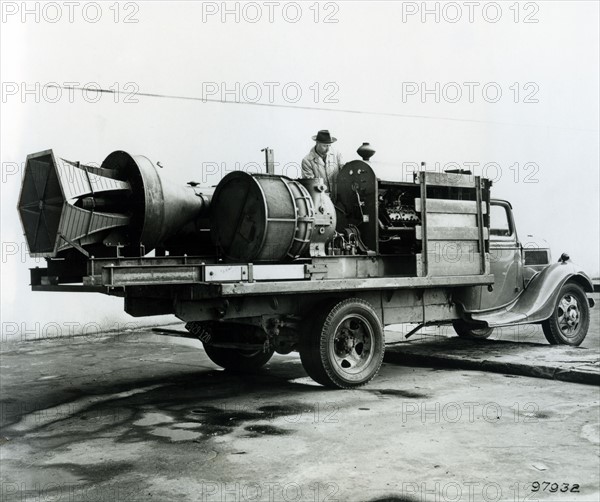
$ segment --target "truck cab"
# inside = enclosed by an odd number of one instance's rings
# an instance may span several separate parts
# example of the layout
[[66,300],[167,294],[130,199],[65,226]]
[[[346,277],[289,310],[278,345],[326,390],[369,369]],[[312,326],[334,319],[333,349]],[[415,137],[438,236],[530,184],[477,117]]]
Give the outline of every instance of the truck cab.
[[528,323],[538,323],[542,325],[544,335],[551,344],[579,345],[585,337],[589,323],[589,310],[595,302],[584,293],[593,291],[589,277],[570,262],[570,257],[564,252],[557,263],[551,264],[551,252],[545,241],[529,236],[524,244],[518,237],[511,202],[499,199],[490,199],[490,270],[494,277],[494,284],[479,287],[480,298],[472,297],[470,305],[465,304],[463,318],[454,323],[459,336],[474,338],[488,338],[492,333],[494,327]]
[[510,202],[493,198],[490,202],[490,266],[491,272],[494,276],[494,285],[482,288],[480,310],[484,311],[501,307],[508,304],[516,298],[523,291],[523,271],[524,265],[523,250],[517,234]]

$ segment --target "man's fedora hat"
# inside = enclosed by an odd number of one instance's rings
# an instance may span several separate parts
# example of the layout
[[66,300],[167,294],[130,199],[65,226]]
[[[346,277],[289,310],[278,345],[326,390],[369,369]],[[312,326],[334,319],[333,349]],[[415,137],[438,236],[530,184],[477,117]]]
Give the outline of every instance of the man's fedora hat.
[[327,144],[331,144],[337,141],[337,138],[331,136],[329,130],[320,130],[317,135],[312,137],[312,140],[317,142],[320,143]]

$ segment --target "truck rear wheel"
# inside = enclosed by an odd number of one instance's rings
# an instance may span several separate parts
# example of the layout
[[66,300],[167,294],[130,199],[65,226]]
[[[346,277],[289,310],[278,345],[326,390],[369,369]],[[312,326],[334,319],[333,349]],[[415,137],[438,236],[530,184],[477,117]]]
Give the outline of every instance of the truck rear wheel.
[[273,355],[274,351],[272,350],[265,352],[261,349],[248,349],[228,348],[216,347],[203,342],[204,350],[213,363],[228,370],[244,372],[256,370],[262,367],[270,360]]
[[552,315],[546,320],[542,322],[542,328],[545,336],[549,343],[554,345],[563,344],[574,346],[579,346],[586,337],[590,321],[588,300],[583,290],[579,285],[572,283],[568,283],[563,285],[559,293]]
[[304,334],[300,346],[301,361],[306,371],[311,378],[322,385],[335,388],[351,388],[363,385],[375,377],[382,363],[385,349],[383,326],[372,306],[368,302],[358,299],[347,299],[333,305],[333,307],[324,309]]
[[477,327],[462,320],[454,320],[453,323],[453,327],[458,336],[462,338],[473,339],[487,339],[493,332],[494,328],[486,327]]

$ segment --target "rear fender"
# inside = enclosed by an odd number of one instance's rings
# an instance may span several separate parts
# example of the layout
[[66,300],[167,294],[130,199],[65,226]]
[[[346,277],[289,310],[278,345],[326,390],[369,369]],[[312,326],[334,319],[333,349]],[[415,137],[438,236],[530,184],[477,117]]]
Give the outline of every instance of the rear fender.
[[[576,265],[569,261],[552,264],[545,268],[531,279],[522,294],[512,303],[495,310],[491,309],[484,312],[471,312],[470,316],[473,321],[483,322],[492,327],[540,322],[549,318],[553,312],[561,287],[568,282],[576,283],[586,292],[593,292],[593,285],[590,278]],[[594,301],[588,297],[590,307],[594,307]]]

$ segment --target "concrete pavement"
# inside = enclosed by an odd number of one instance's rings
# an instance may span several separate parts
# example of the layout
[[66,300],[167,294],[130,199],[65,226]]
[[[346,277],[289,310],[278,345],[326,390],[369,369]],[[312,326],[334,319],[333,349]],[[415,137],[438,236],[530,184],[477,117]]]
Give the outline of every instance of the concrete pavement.
[[417,325],[396,326],[386,332],[386,360],[399,364],[437,366],[486,371],[600,385],[600,319],[599,296],[596,292],[593,296],[597,306],[590,311],[590,324],[587,336],[580,347],[560,346],[550,346],[544,336],[540,325],[523,325],[496,329],[488,340],[467,340],[458,338],[450,325],[438,327],[434,326],[426,327],[408,339],[404,336]]
[[89,340],[80,337],[3,345],[1,354],[2,404],[0,443],[3,501],[81,500],[310,501],[517,501],[533,500],[596,501],[599,497],[599,389],[594,386],[474,371],[404,366],[385,362],[378,378],[362,390],[329,391],[309,381],[296,355],[276,356],[258,375],[234,375],[220,370],[207,359],[198,342],[166,338],[146,331]]
[[515,375],[519,375],[581,383],[600,386],[600,354],[596,350],[579,347],[555,346],[522,342],[514,342],[494,340],[467,340],[456,337],[442,339],[402,343],[386,348],[386,360],[393,363],[411,365],[425,365],[439,367],[451,367],[469,370],[477,370]]

